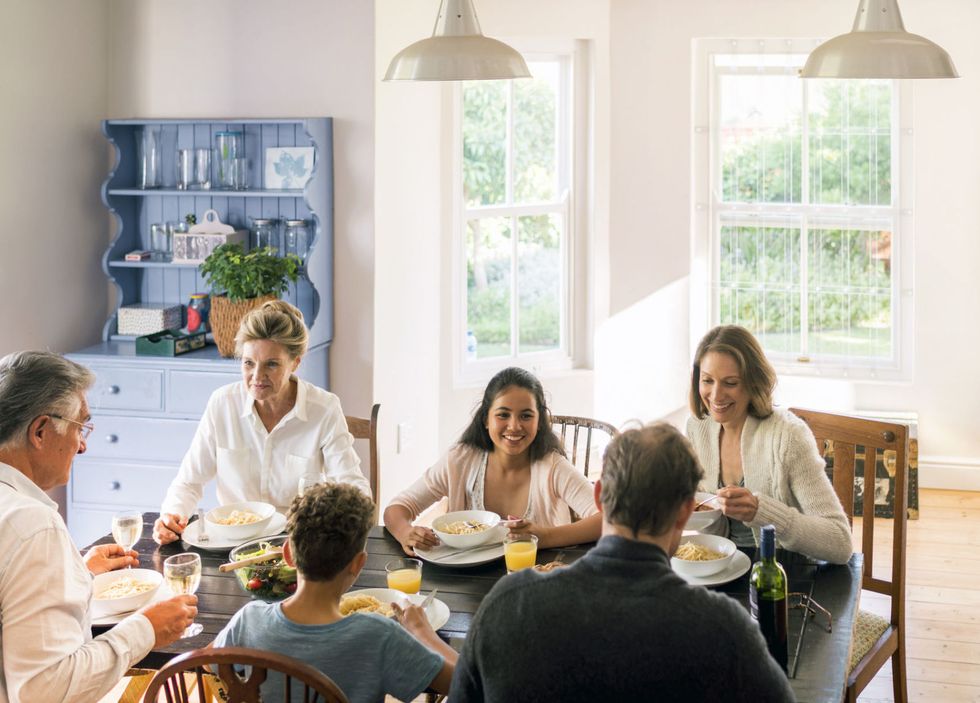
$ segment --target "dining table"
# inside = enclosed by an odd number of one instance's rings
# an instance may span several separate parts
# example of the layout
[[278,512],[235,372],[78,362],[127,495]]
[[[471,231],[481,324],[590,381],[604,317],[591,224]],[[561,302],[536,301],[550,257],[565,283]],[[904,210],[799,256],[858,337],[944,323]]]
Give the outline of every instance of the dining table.
[[[787,674],[798,700],[813,703],[841,701],[848,671],[852,633],[860,599],[863,556],[855,552],[847,564],[830,564],[779,548],[777,558],[787,573],[790,592],[803,594],[824,609],[790,608],[788,642],[789,654]],[[165,558],[187,550],[201,554],[202,576],[198,590],[198,621],[203,627],[202,633],[153,650],[136,667],[159,668],[176,655],[208,645],[236,612],[252,600],[252,595],[243,588],[234,571],[222,572],[217,568],[228,560],[228,550],[200,549],[179,541],[160,547],[150,537],[157,513],[144,513],[143,537],[135,546],[141,567],[161,571]],[[464,567],[423,563],[422,594],[438,589],[437,597],[451,609],[448,621],[438,631],[439,636],[460,651],[480,603],[496,582],[507,574],[503,558]],[[387,587],[385,565],[392,559],[405,556],[398,541],[380,525],[371,529],[366,545],[367,561],[352,589]],[[538,551],[538,565],[559,560],[569,565],[586,553],[592,544]],[[709,586],[749,607],[749,571],[727,582]],[[110,626],[93,624],[93,635],[105,631]],[[112,543],[112,535],[107,535],[93,544]],[[756,549],[741,548],[754,561]]]

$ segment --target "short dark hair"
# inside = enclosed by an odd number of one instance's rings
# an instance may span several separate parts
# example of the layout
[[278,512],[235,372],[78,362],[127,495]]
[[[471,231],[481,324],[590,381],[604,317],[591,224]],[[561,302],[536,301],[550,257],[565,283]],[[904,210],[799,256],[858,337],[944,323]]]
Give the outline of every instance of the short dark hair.
[[499,394],[509,387],[518,387],[528,390],[535,399],[539,416],[536,436],[529,448],[529,454],[532,462],[542,459],[553,451],[565,456],[565,452],[560,440],[552,429],[551,414],[546,404],[543,386],[533,374],[519,367],[508,367],[496,374],[490,381],[485,389],[481,403],[475,410],[470,423],[461,435],[458,443],[492,453],[494,446],[486,427],[487,420],[494,401]]
[[307,579],[313,581],[327,581],[338,575],[363,548],[373,521],[374,503],[353,485],[338,483],[316,484],[293,499],[288,512],[287,530],[297,569]]
[[641,533],[654,536],[663,534],[669,529],[681,505],[693,497],[704,474],[690,443],[674,426],[661,422],[636,429],[626,430],[611,441],[604,454],[600,496],[605,522],[632,530],[634,537]]
[[777,380],[775,369],[768,360],[762,347],[752,333],[743,327],[735,325],[726,325],[713,328],[701,340],[694,355],[689,398],[691,413],[701,420],[709,413],[700,395],[701,363],[705,355],[711,352],[722,353],[731,356],[735,361],[750,398],[748,411],[753,417],[764,419],[773,413],[772,396]]

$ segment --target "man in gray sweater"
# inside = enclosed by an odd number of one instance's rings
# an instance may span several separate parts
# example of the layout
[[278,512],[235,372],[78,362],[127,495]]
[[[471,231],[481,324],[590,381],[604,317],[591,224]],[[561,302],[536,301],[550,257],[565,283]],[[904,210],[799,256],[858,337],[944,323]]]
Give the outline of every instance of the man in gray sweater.
[[677,548],[685,524],[694,507],[694,495],[703,473],[688,441],[674,428],[663,423],[628,431],[613,440],[605,453],[602,480],[595,485],[596,502],[603,515],[602,537],[596,546],[571,566],[543,573],[527,569],[500,580],[486,597],[474,619],[454,675],[450,699],[455,703],[470,701],[743,701],[755,703],[796,700],[784,673],[770,656],[758,628],[741,605],[725,595],[690,585],[671,571],[669,557]]

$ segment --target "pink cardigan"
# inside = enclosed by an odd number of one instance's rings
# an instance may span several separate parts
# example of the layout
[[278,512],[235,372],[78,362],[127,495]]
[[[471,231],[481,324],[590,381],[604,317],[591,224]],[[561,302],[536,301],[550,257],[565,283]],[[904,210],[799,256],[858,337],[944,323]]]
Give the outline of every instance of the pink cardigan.
[[[574,510],[581,518],[596,514],[592,485],[586,477],[558,453],[554,452],[532,464],[529,494],[529,506],[536,522],[550,526],[559,526],[572,523],[570,510]],[[467,488],[471,489],[479,470],[486,458],[486,452],[466,445],[456,445],[411,486],[393,499],[390,504],[402,506],[409,510],[413,519],[432,504],[448,496],[448,511],[464,510],[472,507],[467,504]]]

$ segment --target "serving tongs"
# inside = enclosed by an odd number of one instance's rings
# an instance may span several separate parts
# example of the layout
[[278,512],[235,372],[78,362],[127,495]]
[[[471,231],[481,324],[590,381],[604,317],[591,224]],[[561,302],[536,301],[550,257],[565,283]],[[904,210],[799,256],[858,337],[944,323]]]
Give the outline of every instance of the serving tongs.
[[282,548],[271,548],[263,554],[250,557],[244,559],[223,564],[218,567],[219,572],[226,572],[236,570],[240,568],[276,559],[281,557],[283,553]]

